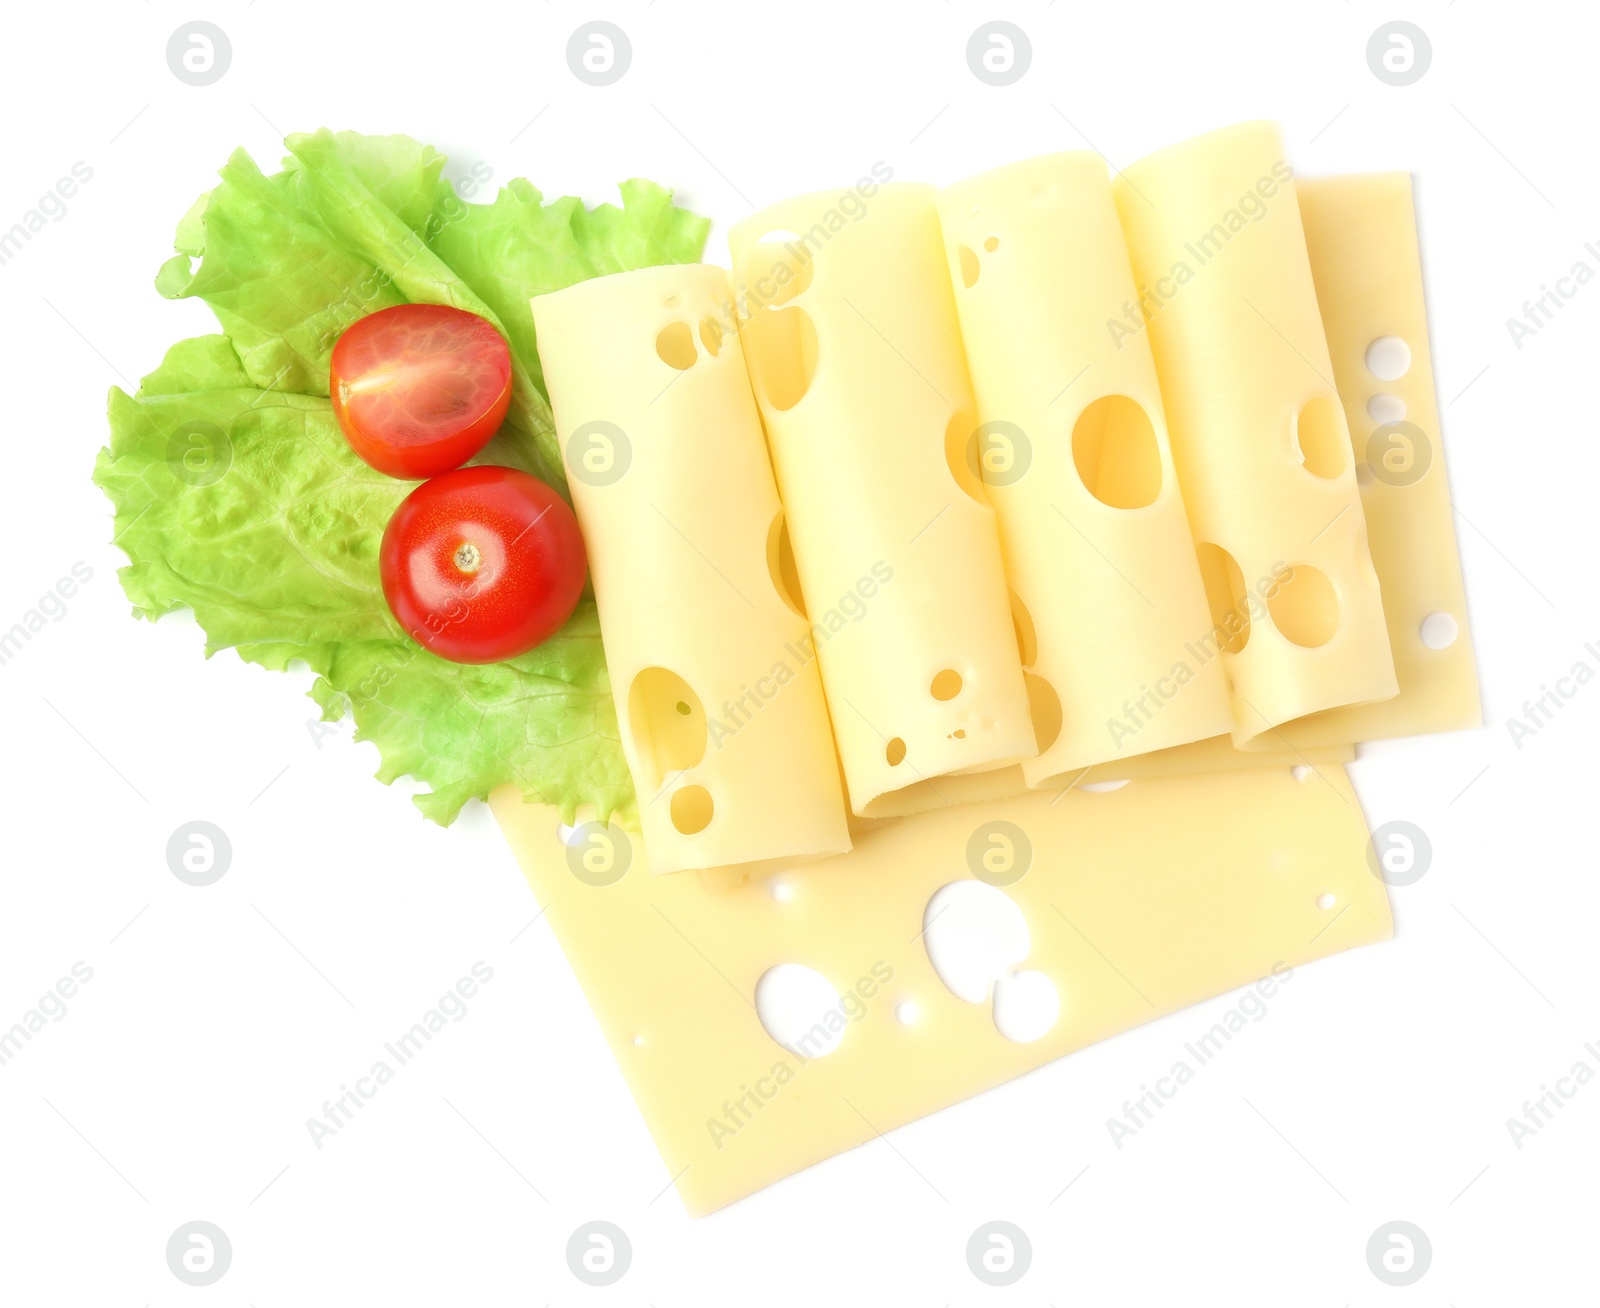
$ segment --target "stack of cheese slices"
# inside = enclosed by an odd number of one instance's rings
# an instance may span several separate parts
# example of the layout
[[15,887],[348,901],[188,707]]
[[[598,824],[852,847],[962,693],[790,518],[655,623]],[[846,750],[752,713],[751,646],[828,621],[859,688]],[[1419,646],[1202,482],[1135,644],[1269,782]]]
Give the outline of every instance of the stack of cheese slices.
[[[780,202],[732,228],[732,267],[666,266],[595,279],[532,301],[541,358],[590,561],[624,745],[638,795],[639,831],[591,822],[572,828],[506,789],[493,804],[591,998],[688,1204],[703,1211],[924,1112],[1161,1012],[1391,931],[1381,867],[1342,767],[1361,741],[1476,725],[1478,696],[1436,411],[1409,175],[1295,180],[1274,126],[1248,123],[1160,151],[1112,178],[1098,154],[1066,153],[1019,162],[947,187],[877,183]],[[989,974],[959,983],[936,950],[929,901],[969,880],[990,894]],[[764,981],[791,965],[822,977],[824,1042],[784,1038],[762,1004]],[[1045,988],[1045,1021],[1018,1021],[1016,1002]]]

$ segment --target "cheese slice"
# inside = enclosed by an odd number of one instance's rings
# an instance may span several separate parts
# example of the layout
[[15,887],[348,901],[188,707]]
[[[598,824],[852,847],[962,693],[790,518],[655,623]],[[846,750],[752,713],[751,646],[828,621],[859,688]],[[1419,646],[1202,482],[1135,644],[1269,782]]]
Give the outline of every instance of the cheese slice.
[[782,513],[742,353],[715,325],[729,295],[724,271],[704,265],[658,267],[593,279],[531,301],[542,361],[577,515],[586,540],[623,744],[638,796],[644,843],[656,873],[726,866],[761,868],[786,860],[838,853],[850,847],[841,781],[808,625],[784,576]]
[[[1482,714],[1434,384],[1410,174],[1388,173],[1315,179],[1296,183],[1300,210],[1335,378],[1354,444],[1353,455],[1401,693],[1382,703],[1336,709],[1286,724],[1257,743],[1304,748],[1340,741],[1360,741],[1479,726]],[[1395,367],[1384,367],[1384,348],[1395,350]],[[1374,366],[1397,377],[1380,378],[1369,365],[1369,350]]]
[[[1081,768],[1053,779],[1044,789],[1055,795],[1074,788],[1108,787],[1142,778],[1181,776],[1199,772],[1276,767],[1296,770],[1296,775],[1325,774],[1328,766],[1349,763],[1357,756],[1354,743],[1324,745],[1301,750],[1260,751],[1236,749],[1229,735],[1220,736]],[[1018,796],[1029,790],[1022,764],[983,773],[929,779],[885,797],[878,806],[881,817],[904,817],[927,811]]]
[[1039,157],[982,174],[940,191],[938,205],[980,425],[975,438],[1008,457],[987,463],[986,485],[998,517],[1007,578],[1015,594],[1041,755],[1020,765],[1030,786],[1058,784],[1086,766],[1205,739],[1230,730],[1232,719],[1223,667],[1169,446],[1166,422],[1148,338],[1142,333],[1119,336],[1106,328],[1138,298],[1104,162],[1091,151]]
[[978,472],[964,461],[976,423],[931,186],[892,184],[843,208],[834,194],[802,196],[779,203],[736,225],[730,233],[740,332],[767,432],[853,812],[871,816],[880,797],[925,778],[1012,763],[1037,752],[995,524]]
[[1162,150],[1129,167],[1112,186],[1139,287],[1139,304],[1113,330],[1122,341],[1148,332],[1166,406],[1176,464],[1232,686],[1235,742],[1242,746],[1282,723],[1322,710],[1392,698],[1398,687],[1346,426],[1319,312],[1293,180],[1275,125],[1249,122]]
[[[611,863],[625,870],[605,886],[588,876],[553,807],[525,804],[514,786],[493,791],[490,804],[579,979],[689,1212],[706,1213],[791,1173],[1098,1040],[1235,987],[1392,934],[1385,887],[1368,869],[1366,824],[1341,768],[1320,781],[1275,768],[1136,782],[1108,794],[1071,792],[1055,804],[1047,792],[909,818],[859,833],[851,853],[713,894],[694,877],[650,877],[629,833],[608,828]],[[992,899],[977,870],[1011,903],[982,903],[1006,929],[1006,960],[992,986],[937,971],[929,953],[934,932],[984,928],[957,900]],[[770,1036],[757,1007],[758,987],[783,963],[819,972],[829,1008],[786,1049]],[[1006,1008],[1017,995],[1055,992],[1056,1016],[1020,1031]]]

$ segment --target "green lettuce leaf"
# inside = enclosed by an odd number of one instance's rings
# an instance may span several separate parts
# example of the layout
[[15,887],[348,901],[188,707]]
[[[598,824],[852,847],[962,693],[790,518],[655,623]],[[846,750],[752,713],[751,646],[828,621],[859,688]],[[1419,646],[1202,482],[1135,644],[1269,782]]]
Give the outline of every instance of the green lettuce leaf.
[[590,211],[572,196],[544,204],[540,192],[524,179],[515,179],[488,205],[465,205],[444,182],[434,209],[439,219],[429,239],[430,246],[492,309],[518,356],[526,360],[533,378],[543,393],[544,383],[538,361],[530,298],[599,276],[653,265],[699,261],[710,221],[672,205],[671,191],[639,178],[621,184],[622,206],[602,205]]
[[[311,691],[328,721],[352,712],[357,724],[356,739],[376,742],[384,759],[377,778],[387,783],[406,773],[427,781],[433,790],[414,799],[425,815],[442,824],[452,821],[464,803],[502,781],[518,785],[526,798],[558,806],[569,823],[580,803],[593,803],[601,815],[633,813],[633,789],[621,748],[593,600],[583,600],[560,632],[529,653],[502,663],[467,666],[442,661],[408,639],[338,644],[327,665],[313,665],[322,676]],[[244,647],[240,655],[255,659],[256,652]]]
[[318,675],[311,693],[329,721],[351,712],[359,739],[377,744],[383,782],[410,774],[432,788],[414,799],[426,817],[448,824],[468,801],[507,781],[571,817],[581,804],[627,818],[635,802],[620,744],[594,604],[586,598],[563,629],[533,652],[500,664],[470,666],[444,662],[406,638],[383,601],[377,563],[383,528],[411,485],[377,474],[349,451],[327,400],[328,357],[339,332],[366,312],[409,300],[451,303],[496,321],[511,342],[517,365],[514,418],[477,461],[513,463],[562,484],[526,299],[610,271],[699,258],[708,223],[672,206],[670,192],[645,181],[624,184],[621,205],[588,210],[570,197],[546,205],[531,184],[517,180],[489,205],[465,205],[441,179],[442,155],[408,138],[321,132],[291,138],[284,171],[267,177],[240,151],[179,223],[175,255],[157,275],[162,294],[204,298],[227,333],[178,342],[132,396],[113,387],[108,405],[112,440],[96,461],[95,478],[115,507],[115,540],[131,560],[119,575],[137,614],[153,620],[179,608],[193,609],[210,654],[225,647],[269,669],[304,663]]
[[[286,141],[298,166],[291,171],[301,211],[313,212],[342,248],[354,250],[406,301],[446,304],[484,317],[511,339],[495,311],[429,248],[423,236],[443,222],[430,211],[425,217],[421,235],[384,204],[366,183],[359,157],[352,157],[343,138],[325,130],[316,133],[292,135]],[[523,352],[512,342],[513,395],[506,419],[483,456],[488,462],[520,467],[565,491],[565,479],[548,399],[534,384]],[[406,171],[412,175],[423,167],[433,170],[433,184],[444,159],[422,146],[428,158]],[[327,341],[329,355],[338,336]]]
[[568,817],[585,801],[610,814],[631,802],[593,603],[585,600],[558,634],[532,652],[505,663],[469,667],[442,660],[407,638],[383,602],[376,561],[383,526],[411,485],[376,473],[351,452],[324,397],[289,395],[248,386],[241,363],[226,336],[180,341],[132,397],[114,388],[110,400],[111,446],[101,452],[94,477],[116,505],[115,538],[132,560],[119,577],[138,614],[151,619],[188,606],[207,635],[207,653],[232,646],[245,659],[279,671],[298,659],[320,675],[311,693],[330,721],[352,711],[359,739],[374,740],[383,756],[380,780],[411,774],[433,787],[415,800],[427,816],[447,824],[467,801],[502,781],[517,782],[528,797],[560,806]]

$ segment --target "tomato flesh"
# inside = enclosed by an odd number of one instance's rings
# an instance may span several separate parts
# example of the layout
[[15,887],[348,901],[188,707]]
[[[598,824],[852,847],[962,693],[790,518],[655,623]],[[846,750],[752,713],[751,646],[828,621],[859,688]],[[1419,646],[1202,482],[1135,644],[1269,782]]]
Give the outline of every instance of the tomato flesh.
[[401,479],[424,479],[458,467],[477,453],[502,425],[512,395],[510,346],[491,323],[476,315],[443,305],[404,304],[378,311],[357,321],[341,335],[332,352],[330,394],[341,429],[355,453],[377,470]]
[[381,581],[389,607],[408,634],[433,653],[459,663],[488,663],[512,658],[540,644],[564,624],[582,594],[587,556],[577,521],[565,501],[547,484],[521,471],[497,466],[477,466],[448,472],[422,483],[398,506],[385,531],[380,550]]

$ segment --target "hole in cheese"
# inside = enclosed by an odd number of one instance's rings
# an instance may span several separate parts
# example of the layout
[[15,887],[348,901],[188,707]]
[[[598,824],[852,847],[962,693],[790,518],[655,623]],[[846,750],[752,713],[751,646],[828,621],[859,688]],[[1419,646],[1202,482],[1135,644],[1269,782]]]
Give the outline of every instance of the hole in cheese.
[[707,725],[700,699],[681,676],[661,666],[642,669],[633,679],[628,698],[629,728],[641,767],[645,770],[649,789],[659,788],[668,777],[698,765],[704,755],[707,741]]
[[951,476],[961,491],[976,502],[987,504],[987,498],[982,479],[977,453],[977,438],[974,420],[966,413],[957,411],[948,422],[945,437],[945,457]]
[[1344,471],[1350,455],[1350,442],[1343,423],[1333,403],[1327,397],[1319,396],[1310,400],[1296,415],[1293,431],[1293,440],[1304,467],[1319,478],[1329,479],[1338,478]]
[[985,239],[983,245],[986,252],[995,252],[998,248],[1000,242],[998,237],[991,235]]
[[918,1005],[913,1000],[905,1000],[897,1004],[893,1010],[896,1020],[903,1025],[911,1025],[916,1021],[919,1015]]
[[1391,335],[1377,338],[1370,343],[1365,354],[1365,365],[1372,375],[1382,381],[1393,381],[1403,376],[1409,370],[1412,360],[1410,347],[1403,338]]
[[679,321],[669,324],[660,331],[656,339],[656,351],[659,357],[670,366],[680,371],[686,370],[695,364],[697,357],[693,335],[687,323]]
[[1339,600],[1331,581],[1318,569],[1305,565],[1297,565],[1283,574],[1267,601],[1268,610],[1273,624],[1288,641],[1302,647],[1313,648],[1326,644],[1333,636],[1339,624]]
[[1316,903],[1318,908],[1325,911],[1331,909],[1337,901],[1336,896],[1331,893],[1324,893],[1317,898]]
[[1161,489],[1162,475],[1159,447],[1149,417],[1138,403],[1124,395],[1103,396],[1090,404],[1079,417],[1071,434],[1074,465],[1085,487],[1097,500],[1111,507],[1129,509],[1147,506],[1156,499]]
[[1396,395],[1385,392],[1380,392],[1370,396],[1365,407],[1369,417],[1377,424],[1384,425],[1403,420],[1407,411],[1407,407],[1403,399]]
[[958,259],[963,287],[970,288],[977,282],[979,275],[979,262],[976,253],[969,247],[961,244],[958,248]]
[[1054,744],[1062,728],[1063,714],[1060,698],[1048,681],[1033,672],[1024,671],[1024,680],[1029,702],[1030,714],[1039,752],[1044,753]]
[[1459,635],[1459,626],[1456,620],[1451,614],[1441,611],[1428,614],[1420,625],[1419,634],[1424,645],[1433,650],[1443,650],[1452,645]]
[[1303,782],[1311,776],[1312,770],[1310,766],[1302,764],[1293,766],[1290,770],[1291,776],[1296,782]]
[[809,389],[817,366],[818,344],[815,328],[809,315],[799,307],[775,308],[768,307],[755,312],[747,327],[754,372],[769,403],[775,410],[786,411],[799,402]]
[[1200,542],[1197,547],[1198,560],[1219,649],[1236,654],[1246,646],[1250,633],[1250,613],[1242,571],[1230,553],[1213,542]]
[[670,818],[675,828],[681,833],[687,835],[697,834],[708,826],[713,816],[714,806],[710,793],[703,786],[692,784],[681,787],[673,793],[670,805]]
[[1023,970],[997,980],[995,984],[993,1010],[994,1022],[1001,1035],[1015,1043],[1030,1043],[1041,1038],[1053,1028],[1059,1015],[1059,996],[1054,983],[1043,972]]
[[930,693],[935,700],[948,701],[954,699],[961,691],[963,684],[962,676],[954,670],[946,668],[937,673],[930,684]]
[[975,879],[952,882],[937,890],[926,905],[922,939],[931,963],[943,983],[957,997],[971,1003],[982,1003],[989,995],[992,983],[1027,956],[1030,940],[1026,921],[1020,907],[1000,889]]
[[1125,787],[1130,783],[1128,778],[1122,779],[1090,782],[1079,785],[1078,790],[1090,793],[1109,793]]
[[907,752],[905,743],[902,738],[896,737],[888,740],[885,753],[888,764],[892,767],[897,766],[904,761]]
[[769,573],[774,587],[784,602],[794,613],[802,618],[806,617],[794,554],[784,512],[780,508],[769,528],[766,551]]
[[837,1049],[850,1022],[843,1010],[841,995],[820,972],[806,965],[795,963],[780,963],[764,972],[756,984],[755,1003],[758,1019],[769,1036],[788,1051],[803,1059],[823,1057]]

